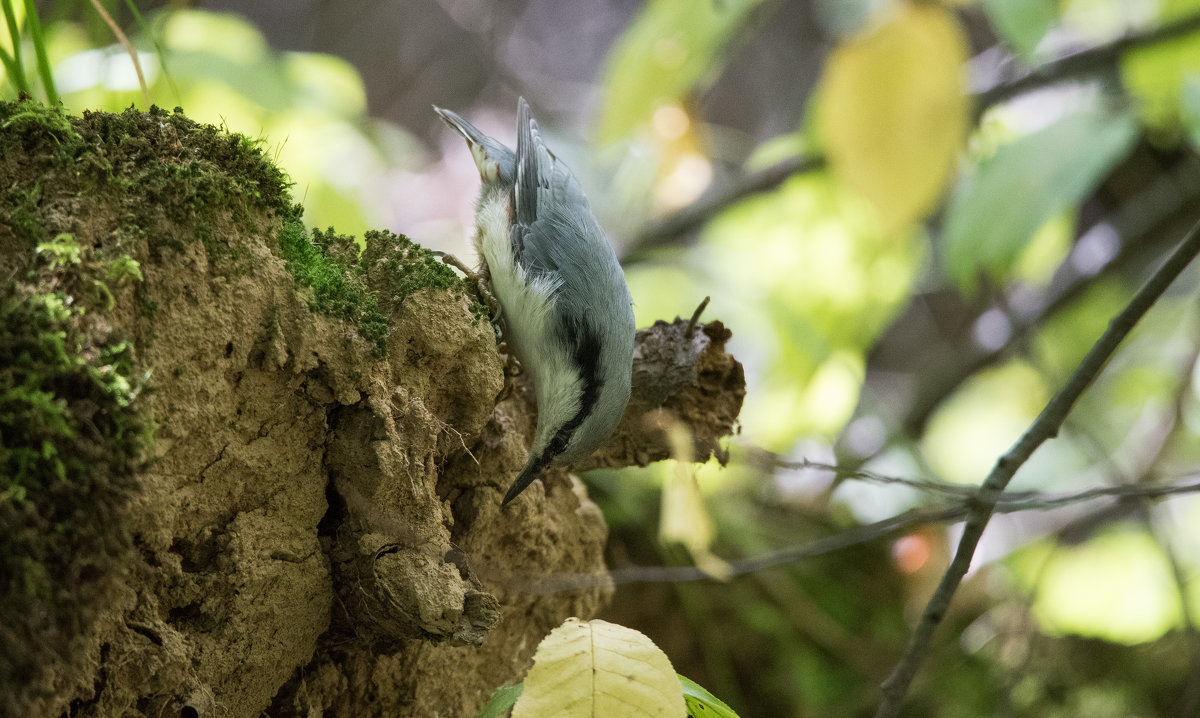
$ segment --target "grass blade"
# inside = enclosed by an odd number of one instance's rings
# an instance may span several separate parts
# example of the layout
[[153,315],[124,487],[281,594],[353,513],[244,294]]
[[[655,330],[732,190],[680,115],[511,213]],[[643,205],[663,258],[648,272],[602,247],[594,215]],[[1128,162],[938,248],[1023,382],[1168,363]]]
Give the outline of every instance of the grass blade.
[[46,41],[38,15],[33,0],[24,0],[26,12],[26,20],[29,27],[37,59],[38,70],[42,80],[49,105],[55,105],[60,104],[60,99],[56,90],[46,48]]
[[13,48],[13,54],[4,61],[6,71],[12,78],[13,85],[19,93],[30,93],[21,56],[21,40],[20,31],[13,6],[12,0],[0,0],[2,6]]

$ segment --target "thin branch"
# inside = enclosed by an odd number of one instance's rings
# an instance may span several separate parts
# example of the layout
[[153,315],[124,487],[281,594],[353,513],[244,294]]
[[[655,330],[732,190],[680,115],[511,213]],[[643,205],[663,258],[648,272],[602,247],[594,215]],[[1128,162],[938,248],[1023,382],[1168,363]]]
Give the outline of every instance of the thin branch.
[[[995,499],[997,513],[1011,513],[1028,510],[1046,510],[1100,498],[1155,499],[1177,494],[1200,491],[1200,480],[1191,483],[1157,484],[1128,483],[1101,487],[1066,493],[1050,493],[1034,491],[1007,492]],[[804,459],[796,462],[780,462],[779,466],[786,468],[823,470],[832,472],[841,480],[854,480],[885,485],[903,485],[928,493],[952,497],[971,504],[981,496],[981,489],[975,486],[954,484],[931,480],[890,476],[854,469],[849,469]]]
[[791,176],[820,169],[825,166],[825,158],[820,155],[789,158],[763,170],[747,175],[728,187],[707,194],[688,206],[665,218],[652,223],[637,236],[632,245],[633,249],[628,256],[635,256],[640,251],[653,246],[662,246],[678,242],[686,235],[696,229],[728,207],[747,197],[775,189]]
[[1169,258],[1138,292],[1127,306],[1110,323],[1109,327],[1091,349],[1060,391],[1054,396],[1028,430],[1006,454],[1000,458],[982,485],[979,496],[971,503],[963,533],[953,559],[929,602],[901,658],[890,675],[882,684],[883,699],[876,714],[877,718],[893,718],[898,714],[912,680],[926,655],[934,632],[948,609],[952,598],[968,569],[984,529],[995,511],[999,498],[1016,472],[1042,443],[1054,437],[1075,402],[1099,373],[1126,336],[1200,250],[1200,223],[1192,228]]
[[167,50],[159,41],[149,24],[137,7],[134,0],[125,0],[126,5],[141,32],[153,45],[155,49],[155,54],[163,76],[166,80],[178,104],[182,104],[182,99],[179,90],[167,65]]
[[[892,536],[904,535],[922,526],[961,521],[979,505],[978,489],[972,489],[972,496],[960,498],[947,506],[912,510],[880,521],[850,528],[806,543],[785,547],[753,558],[730,562],[731,576],[745,575]],[[541,595],[573,591],[609,584],[670,583],[713,580],[711,574],[693,566],[627,566],[604,573],[560,574],[533,577],[489,574],[486,567],[477,562],[473,564],[487,582],[512,590]],[[1000,513],[1049,510],[1106,497],[1147,500],[1200,492],[1200,478],[1187,483],[1160,485],[1133,485],[1111,486],[1070,493],[1052,494],[1033,492],[1008,497],[996,504],[994,511]]]
[[694,333],[695,328],[701,315],[708,305],[711,299],[711,296],[706,296],[701,302],[693,313],[687,327],[685,334],[685,338],[690,340]]
[[1190,34],[1200,30],[1200,12],[1144,32],[1132,33],[1105,44],[1084,50],[1037,67],[1022,77],[995,85],[977,94],[976,101],[980,110],[992,106],[1019,94],[1062,81],[1106,70],[1114,66],[1124,53]]

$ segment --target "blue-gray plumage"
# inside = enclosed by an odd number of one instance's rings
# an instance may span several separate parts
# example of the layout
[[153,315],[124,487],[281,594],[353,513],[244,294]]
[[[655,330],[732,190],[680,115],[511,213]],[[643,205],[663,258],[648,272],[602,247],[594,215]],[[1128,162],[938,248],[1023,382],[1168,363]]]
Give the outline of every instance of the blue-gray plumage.
[[588,456],[609,437],[621,419],[629,397],[635,327],[631,300],[620,265],[579,184],[568,168],[547,149],[525,99],[518,101],[517,152],[483,134],[456,113],[434,107],[440,118],[466,138],[483,184],[476,208],[475,246],[482,259],[481,276],[486,277],[501,307],[505,338],[532,380],[538,407],[538,423],[526,465],[507,492],[503,503],[508,504],[549,465],[566,464]]

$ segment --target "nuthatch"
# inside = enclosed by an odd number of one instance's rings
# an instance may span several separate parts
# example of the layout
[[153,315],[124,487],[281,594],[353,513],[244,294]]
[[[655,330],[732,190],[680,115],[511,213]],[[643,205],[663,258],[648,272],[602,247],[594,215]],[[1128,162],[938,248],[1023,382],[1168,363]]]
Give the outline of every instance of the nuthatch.
[[526,100],[518,100],[517,152],[484,134],[456,113],[435,107],[440,117],[466,139],[483,184],[476,206],[475,248],[482,259],[481,273],[501,307],[504,337],[532,380],[538,407],[537,427],[527,463],[506,494],[503,504],[513,501],[548,465],[569,463],[588,456],[610,436],[621,419],[629,398],[635,328],[631,299],[621,267],[580,186],[568,168],[546,148]]

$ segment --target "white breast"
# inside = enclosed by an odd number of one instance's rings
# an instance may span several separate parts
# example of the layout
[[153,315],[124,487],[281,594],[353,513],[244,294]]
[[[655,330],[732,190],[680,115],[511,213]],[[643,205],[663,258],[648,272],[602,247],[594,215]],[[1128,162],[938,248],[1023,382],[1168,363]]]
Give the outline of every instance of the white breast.
[[476,247],[486,262],[491,275],[492,288],[503,309],[505,337],[533,381],[539,411],[538,427],[530,453],[540,453],[558,428],[552,420],[557,417],[564,422],[579,411],[582,382],[565,346],[559,341],[554,331],[554,294],[562,281],[547,275],[535,277],[530,281],[513,253],[509,229],[509,199],[507,193],[497,193],[493,197],[485,199],[477,209]]

